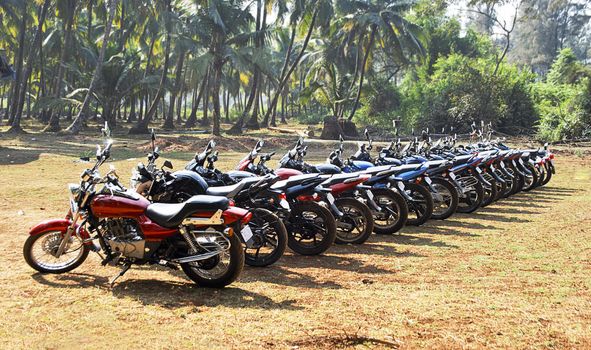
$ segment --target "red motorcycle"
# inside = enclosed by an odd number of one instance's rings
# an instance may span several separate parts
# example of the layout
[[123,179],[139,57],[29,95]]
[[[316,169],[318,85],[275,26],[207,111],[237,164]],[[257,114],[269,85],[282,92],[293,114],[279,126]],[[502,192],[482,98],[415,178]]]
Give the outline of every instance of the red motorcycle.
[[80,184],[69,184],[71,209],[65,219],[56,219],[44,221],[31,229],[24,246],[24,258],[31,267],[42,273],[63,273],[73,270],[84,262],[91,250],[97,253],[102,257],[102,265],[122,266],[121,272],[111,280],[111,285],[133,265],[158,265],[177,270],[179,265],[186,275],[198,285],[206,287],[223,287],[238,279],[244,264],[244,252],[237,233],[253,217],[249,211],[232,206],[228,198],[204,195],[195,196],[184,202],[172,204],[157,203],[153,204],[133,190],[127,190],[122,186],[114,169],[102,178],[97,170],[109,157],[112,143],[108,142],[103,151],[98,147],[96,164],[82,173]]

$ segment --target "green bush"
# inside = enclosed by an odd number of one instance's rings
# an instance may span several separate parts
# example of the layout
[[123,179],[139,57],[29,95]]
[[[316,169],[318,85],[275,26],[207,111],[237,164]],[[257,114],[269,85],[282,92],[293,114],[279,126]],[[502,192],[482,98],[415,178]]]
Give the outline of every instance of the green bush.
[[446,57],[440,57],[433,67],[433,74],[428,74],[428,69],[425,65],[406,77],[402,89],[404,100],[402,104],[402,111],[407,127],[420,128],[430,127],[435,130],[452,126],[459,132],[469,131],[472,122],[490,122],[497,128],[508,132],[515,133],[532,127],[535,120],[535,110],[529,92],[529,86],[534,77],[529,71],[521,71],[515,67],[507,64],[502,64],[497,73],[493,74],[496,64],[493,60],[485,58],[473,58],[454,53]]

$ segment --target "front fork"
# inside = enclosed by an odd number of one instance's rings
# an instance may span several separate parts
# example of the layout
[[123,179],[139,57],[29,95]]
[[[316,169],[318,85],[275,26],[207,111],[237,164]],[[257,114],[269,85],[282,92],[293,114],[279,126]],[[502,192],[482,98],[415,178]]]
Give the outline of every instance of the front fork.
[[371,191],[372,187],[367,185],[357,185],[356,189],[357,189],[359,194],[362,198],[366,200],[367,204],[370,208],[371,210],[378,211],[382,211],[381,207],[376,204],[378,203],[375,202],[373,193]]
[[465,189],[457,180],[457,176],[455,173],[451,172],[447,172],[446,174],[445,172],[446,177],[458,190],[459,196],[463,197],[467,196],[465,194]]

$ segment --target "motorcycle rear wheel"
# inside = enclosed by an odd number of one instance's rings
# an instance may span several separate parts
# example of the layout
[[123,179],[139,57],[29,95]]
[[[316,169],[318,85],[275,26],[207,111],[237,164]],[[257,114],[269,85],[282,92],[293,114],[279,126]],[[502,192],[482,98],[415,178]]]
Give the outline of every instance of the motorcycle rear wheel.
[[[217,256],[198,263],[184,263],[180,265],[184,273],[193,281],[198,285],[202,287],[215,288],[222,288],[234,282],[240,275],[243,269],[245,258],[242,244],[236,232],[228,237],[230,244],[229,249]],[[222,258],[229,258],[224,271],[215,276],[207,276],[208,272],[222,264]],[[215,266],[208,266],[208,261],[212,262]]]

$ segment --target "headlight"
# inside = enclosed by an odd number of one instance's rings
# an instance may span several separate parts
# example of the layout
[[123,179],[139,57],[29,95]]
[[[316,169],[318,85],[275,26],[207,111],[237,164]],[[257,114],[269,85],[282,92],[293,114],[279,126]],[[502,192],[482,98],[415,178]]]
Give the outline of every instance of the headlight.
[[134,189],[138,188],[136,187],[141,184],[140,180],[141,176],[137,170],[138,169],[134,169],[132,172],[132,174],[130,180],[130,188]]
[[80,186],[77,184],[69,184],[68,187],[70,197],[70,201],[71,209],[73,213],[77,211],[78,209],[78,205],[77,205],[81,191],[80,190]]

